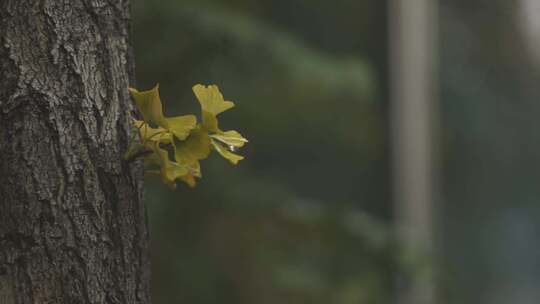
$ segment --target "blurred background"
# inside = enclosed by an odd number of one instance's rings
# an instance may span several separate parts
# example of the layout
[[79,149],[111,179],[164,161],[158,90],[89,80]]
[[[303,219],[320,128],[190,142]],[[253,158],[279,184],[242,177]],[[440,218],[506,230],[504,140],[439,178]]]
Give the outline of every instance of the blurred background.
[[390,100],[392,72],[389,57],[393,46],[389,26],[389,3],[381,0],[165,0],[159,1],[133,0],[133,28],[138,88],[149,89],[158,81],[167,116],[200,112],[190,88],[196,83],[217,84],[226,98],[237,105],[219,118],[223,129],[237,129],[251,141],[240,153],[246,157],[236,168],[216,155],[202,163],[203,177],[194,190],[182,185],[174,193],[158,181],[148,179],[146,195],[152,239],[152,291],[155,304],[186,303],[200,304],[219,303],[313,303],[318,304],[399,303],[401,282],[411,280],[432,268],[431,288],[436,290],[436,303],[540,303],[540,261],[540,209],[537,201],[540,196],[540,138],[536,131],[540,114],[539,92],[540,70],[540,4],[535,0],[469,0],[439,1],[434,27],[437,40],[436,111],[430,112],[433,122],[435,171],[431,190],[433,259],[405,255],[396,227],[396,199],[391,109],[399,99]]

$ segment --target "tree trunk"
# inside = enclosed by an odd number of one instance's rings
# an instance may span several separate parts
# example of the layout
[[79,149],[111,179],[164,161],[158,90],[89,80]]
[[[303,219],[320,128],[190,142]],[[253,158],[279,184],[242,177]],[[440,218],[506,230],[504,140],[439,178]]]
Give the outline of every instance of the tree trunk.
[[50,303],[149,303],[148,235],[145,209],[142,200],[142,169],[139,163],[129,164],[121,160],[128,144],[132,106],[127,89],[132,75],[129,36],[129,0],[0,0],[0,304]]

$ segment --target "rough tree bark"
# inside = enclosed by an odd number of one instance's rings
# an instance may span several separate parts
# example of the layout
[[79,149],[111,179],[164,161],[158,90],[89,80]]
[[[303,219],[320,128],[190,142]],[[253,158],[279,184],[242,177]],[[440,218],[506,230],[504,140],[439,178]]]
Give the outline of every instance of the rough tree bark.
[[148,239],[146,216],[142,198],[142,173],[139,164],[127,164],[121,160],[129,139],[131,103],[127,90],[132,74],[129,40],[129,0],[0,0],[0,304],[50,303],[149,303],[149,282],[147,247]]

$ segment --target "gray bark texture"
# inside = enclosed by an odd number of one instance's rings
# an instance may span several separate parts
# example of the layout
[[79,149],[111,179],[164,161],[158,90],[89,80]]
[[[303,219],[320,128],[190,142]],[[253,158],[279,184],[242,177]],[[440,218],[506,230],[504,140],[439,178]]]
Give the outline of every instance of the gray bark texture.
[[121,160],[130,136],[132,103],[127,89],[133,73],[129,39],[129,0],[0,0],[0,304],[55,303],[149,303],[149,271],[147,218],[142,199],[142,169],[139,162],[129,164]]

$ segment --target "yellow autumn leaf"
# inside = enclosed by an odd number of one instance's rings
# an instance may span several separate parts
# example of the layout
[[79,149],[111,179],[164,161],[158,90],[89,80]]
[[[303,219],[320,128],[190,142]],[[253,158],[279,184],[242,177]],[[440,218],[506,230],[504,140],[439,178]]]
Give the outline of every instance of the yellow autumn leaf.
[[193,87],[193,91],[197,98],[201,106],[202,118],[202,126],[209,131],[215,132],[219,132],[218,124],[216,116],[221,113],[233,107],[234,107],[234,103],[230,101],[225,101],[219,89],[216,85],[212,85],[206,86],[198,84]]
[[175,181],[179,178],[188,174],[189,172],[188,168],[170,160],[168,151],[159,147],[159,143],[154,144],[154,152],[158,159],[160,165],[161,175],[162,181],[174,189],[176,186]]
[[181,176],[180,179],[186,183],[186,184],[192,188],[196,186],[196,181],[194,176],[190,174],[186,174],[188,175]]
[[165,129],[160,127],[152,128],[147,124],[143,121],[138,120],[134,120],[134,124],[139,130],[140,137],[143,143],[148,141],[155,142],[159,142],[165,144],[170,144],[172,141],[172,134]]
[[164,167],[162,167],[162,179],[164,176],[164,182],[166,183],[173,188],[177,187],[176,186],[176,179],[181,178],[189,174],[189,172],[186,167],[182,166],[177,163],[169,161],[168,165]]
[[[238,132],[233,130],[223,131],[219,129],[217,115],[233,107],[234,103],[224,99],[217,86],[213,85],[206,86],[198,84],[194,86],[193,90],[201,106],[202,118],[201,124],[197,124],[197,118],[193,115],[187,115],[167,118],[164,114],[159,94],[159,85],[150,90],[141,92],[133,88],[129,89],[135,100],[144,120],[134,120],[135,125],[139,131],[141,142],[132,143],[126,154],[125,158],[144,156],[145,164],[154,167],[158,166],[160,170],[146,171],[151,175],[160,175],[163,182],[173,188],[177,187],[175,181],[180,180],[192,187],[196,186],[196,179],[201,177],[200,161],[208,157],[211,150],[215,150],[234,165],[245,157],[233,153],[236,149],[245,145],[249,141]],[[173,153],[170,157],[171,149]]]
[[146,91],[139,91],[134,88],[129,88],[129,91],[132,95],[142,115],[145,122],[151,122],[159,126],[167,129],[168,125],[163,114],[162,105],[161,100],[159,94],[159,86],[157,83],[156,86],[150,90]]
[[193,130],[189,136],[185,141],[177,142],[174,145],[174,150],[175,160],[180,164],[187,167],[189,173],[181,178],[184,182],[193,187],[195,185],[195,177],[201,177],[200,165],[199,161],[208,157],[211,151],[211,139],[206,131],[199,126]]
[[236,165],[240,160],[244,159],[244,157],[233,153],[229,151],[226,147],[216,141],[212,140],[212,145],[217,152],[222,156],[228,160],[233,164]]
[[175,152],[175,157],[176,161],[183,164],[188,166],[192,164],[197,161],[207,158],[211,150],[211,140],[208,134],[200,128],[195,128],[191,133],[189,137],[184,141],[177,143],[176,142],[174,146]]
[[198,160],[187,166],[189,172],[185,175],[181,176],[180,179],[192,188],[196,186],[196,177],[200,178],[202,177],[200,168],[200,164]]
[[168,128],[179,140],[183,140],[187,138],[192,130],[196,127],[197,120],[194,115],[187,115],[183,116],[179,116],[170,118],[166,118],[167,124],[168,124]]
[[216,85],[212,85],[206,86],[198,84],[192,88],[194,93],[199,101],[201,105],[203,111],[207,111],[215,116],[233,107],[234,107],[234,103],[230,101],[225,101],[219,89]]
[[202,127],[206,130],[210,132],[218,132],[219,130],[217,117],[213,114],[207,111],[203,110],[202,111]]
[[222,143],[230,147],[238,148],[244,146],[244,144],[248,142],[247,138],[242,137],[242,135],[236,131],[232,130],[228,131],[221,131],[215,134],[210,135],[213,139],[217,140]]
[[212,138],[211,143],[214,149],[233,164],[237,164],[243,157],[239,155],[232,153],[229,149],[233,150],[242,146],[249,141],[240,135],[241,134],[234,130],[228,131],[221,131],[218,124],[217,115],[235,106],[234,103],[230,101],[225,101],[219,89],[216,85],[212,85],[206,86],[198,84],[193,87],[193,91],[195,94],[201,105],[202,115],[202,128],[208,132],[211,132],[210,137]]

